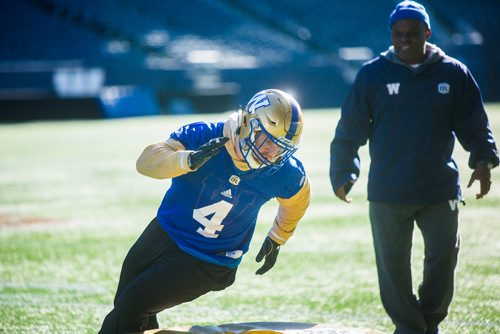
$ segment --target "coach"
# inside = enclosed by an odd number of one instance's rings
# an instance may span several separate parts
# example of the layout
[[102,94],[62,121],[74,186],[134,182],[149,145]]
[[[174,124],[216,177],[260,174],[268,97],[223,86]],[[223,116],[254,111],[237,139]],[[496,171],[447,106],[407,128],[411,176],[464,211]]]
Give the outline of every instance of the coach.
[[[365,64],[360,70],[351,91],[344,104],[331,147],[330,176],[333,189],[337,197],[347,202],[351,201],[347,194],[359,176],[360,164],[358,149],[368,141],[371,160],[368,182],[369,213],[372,229],[381,298],[386,311],[395,325],[395,334],[411,334],[438,333],[438,325],[447,315],[454,288],[454,271],[456,267],[459,247],[458,218],[459,204],[462,200],[458,167],[452,156],[456,136],[465,150],[470,152],[469,166],[473,171],[467,186],[478,180],[481,188],[475,198],[480,199],[489,192],[491,183],[490,170],[499,164],[499,157],[478,86],[466,66],[457,60],[448,56],[438,47],[427,42],[431,35],[430,20],[424,7],[413,1],[405,1],[398,4],[390,16],[389,23],[393,45],[379,56]],[[425,246],[425,254],[423,280],[418,289],[418,297],[412,293],[411,258],[412,236],[415,222],[422,233]]]

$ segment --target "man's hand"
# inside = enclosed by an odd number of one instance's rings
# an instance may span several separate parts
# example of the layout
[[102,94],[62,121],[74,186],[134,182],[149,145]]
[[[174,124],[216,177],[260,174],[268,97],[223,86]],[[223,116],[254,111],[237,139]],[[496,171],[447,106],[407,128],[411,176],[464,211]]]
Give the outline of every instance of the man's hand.
[[198,150],[190,154],[188,158],[188,163],[189,167],[193,170],[197,170],[202,166],[211,158],[219,153],[220,148],[224,146],[229,139],[228,137],[217,137],[219,138],[214,138],[209,141],[198,148]]
[[256,261],[259,262],[265,257],[264,263],[256,272],[257,275],[262,275],[273,267],[276,262],[279,253],[280,245],[278,244],[269,237],[266,237],[259,252],[256,257]]
[[354,181],[351,181],[344,184],[335,190],[335,195],[340,199],[346,202],[347,203],[351,203],[352,201],[353,200],[349,197],[347,197],[348,192],[349,192],[352,187],[354,183]]
[[478,163],[475,169],[471,175],[467,188],[471,187],[475,180],[479,180],[480,184],[480,192],[476,195],[476,199],[479,199],[485,196],[489,192],[491,185],[491,174],[490,169],[486,163]]

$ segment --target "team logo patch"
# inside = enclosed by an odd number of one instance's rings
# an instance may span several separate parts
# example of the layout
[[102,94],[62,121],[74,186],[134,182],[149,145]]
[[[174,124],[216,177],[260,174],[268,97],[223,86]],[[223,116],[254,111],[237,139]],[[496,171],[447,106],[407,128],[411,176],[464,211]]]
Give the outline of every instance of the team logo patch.
[[456,211],[459,203],[461,201],[457,199],[453,199],[448,201],[450,208],[451,211]]
[[438,86],[438,92],[441,94],[448,94],[450,90],[450,85],[447,83],[439,83]]
[[388,90],[389,95],[395,95],[399,94],[400,83],[387,83],[386,86]]
[[231,183],[231,184],[236,186],[240,183],[240,179],[239,177],[235,175],[231,175],[229,179],[229,183]]

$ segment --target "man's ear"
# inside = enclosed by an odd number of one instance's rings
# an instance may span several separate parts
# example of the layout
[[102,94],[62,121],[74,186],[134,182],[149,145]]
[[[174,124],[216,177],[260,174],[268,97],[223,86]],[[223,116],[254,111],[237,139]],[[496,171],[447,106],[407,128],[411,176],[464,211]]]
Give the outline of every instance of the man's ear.
[[426,31],[426,40],[428,40],[430,38],[431,34],[431,29],[428,28]]

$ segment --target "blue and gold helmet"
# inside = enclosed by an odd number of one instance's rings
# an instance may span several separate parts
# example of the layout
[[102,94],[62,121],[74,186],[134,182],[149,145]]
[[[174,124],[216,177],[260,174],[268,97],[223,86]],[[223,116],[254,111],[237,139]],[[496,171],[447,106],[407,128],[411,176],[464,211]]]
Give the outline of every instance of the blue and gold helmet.
[[255,94],[250,100],[244,109],[240,110],[240,135],[239,148],[244,158],[250,169],[255,170],[267,167],[269,172],[274,172],[283,166],[283,165],[293,154],[298,148],[299,143],[303,128],[303,120],[301,108],[297,101],[290,95],[278,89],[266,89]]

